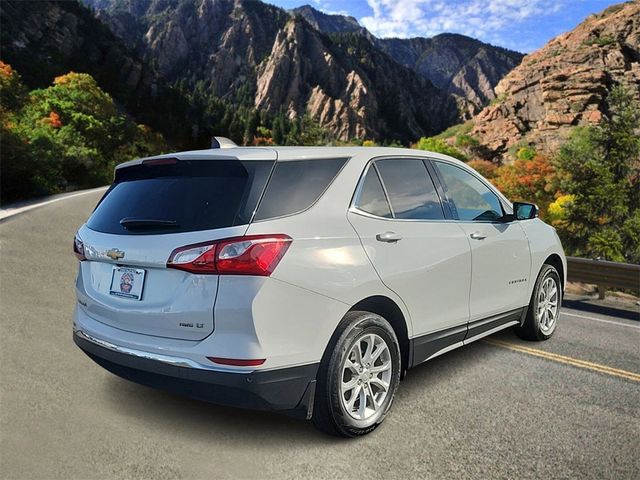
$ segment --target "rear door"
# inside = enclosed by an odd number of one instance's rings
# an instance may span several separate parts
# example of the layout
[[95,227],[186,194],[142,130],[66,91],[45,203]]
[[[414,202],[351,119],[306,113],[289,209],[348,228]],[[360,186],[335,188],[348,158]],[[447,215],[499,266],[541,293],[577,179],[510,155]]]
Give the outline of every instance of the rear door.
[[470,325],[469,338],[514,319],[503,316],[529,303],[527,297],[530,266],[530,254],[528,240],[519,222],[503,222],[499,220],[504,214],[503,206],[499,198],[484,181],[469,171],[451,163],[433,160],[433,165],[443,185],[448,205],[462,230],[471,244],[472,256],[472,279],[470,299]]
[[165,267],[173,250],[180,247],[244,234],[262,194],[275,160],[275,153],[265,149],[265,160],[241,161],[234,159],[185,160],[167,159],[155,160],[117,170],[115,181],[78,234],[84,244],[86,261],[81,262],[77,285],[79,305],[93,318],[111,326],[132,332],[180,339],[199,340],[209,335],[214,329],[213,312],[219,278],[215,275],[198,275]]
[[[403,299],[410,313],[415,336],[422,336],[435,332],[445,332],[442,339],[446,344],[461,341],[465,333],[469,315],[468,308],[471,260],[469,244],[465,235],[456,224],[447,220],[430,174],[424,161],[419,158],[394,158],[378,160],[370,164],[361,181],[348,217],[357,232],[368,255],[383,282]],[[416,344],[416,359],[423,360],[438,349],[438,340],[424,344],[425,352],[419,352],[420,345]]]

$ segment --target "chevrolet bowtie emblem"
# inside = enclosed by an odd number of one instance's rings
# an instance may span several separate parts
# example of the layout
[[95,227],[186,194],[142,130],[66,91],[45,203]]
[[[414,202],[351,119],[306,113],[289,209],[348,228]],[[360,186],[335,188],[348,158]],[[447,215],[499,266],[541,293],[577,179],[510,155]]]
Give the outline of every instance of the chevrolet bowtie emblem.
[[116,248],[117,249],[111,249],[107,251],[106,250],[106,255],[110,258],[115,261],[116,260],[124,258],[125,254],[125,252],[121,251],[120,250]]

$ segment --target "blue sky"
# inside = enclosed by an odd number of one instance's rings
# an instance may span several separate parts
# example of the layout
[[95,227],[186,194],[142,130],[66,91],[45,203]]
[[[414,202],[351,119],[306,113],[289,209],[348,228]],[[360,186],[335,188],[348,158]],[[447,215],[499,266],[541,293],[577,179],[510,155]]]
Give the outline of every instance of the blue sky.
[[559,34],[572,29],[588,16],[618,2],[609,0],[266,0],[268,2],[288,9],[306,4],[328,13],[338,13],[351,15],[374,34],[381,37],[402,37],[423,36],[428,37],[445,32],[461,33],[490,43],[527,53],[541,47],[548,41]]

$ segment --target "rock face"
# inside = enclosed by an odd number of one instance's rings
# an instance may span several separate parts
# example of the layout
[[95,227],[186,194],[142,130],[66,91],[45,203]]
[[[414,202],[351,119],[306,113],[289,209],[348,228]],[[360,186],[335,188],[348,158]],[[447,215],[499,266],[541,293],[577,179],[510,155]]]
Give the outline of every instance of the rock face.
[[358,33],[369,39],[375,46],[389,55],[397,62],[415,71],[441,89],[455,96],[459,104],[462,117],[467,118],[480,111],[482,107],[495,98],[494,88],[505,75],[521,62],[524,54],[484,43],[478,40],[457,34],[443,34],[430,38],[417,37],[408,39],[390,38],[379,39],[374,36],[352,17],[326,14],[307,5],[292,10],[292,13],[303,17],[316,29],[328,33]]
[[329,33],[360,32],[365,30],[354,17],[342,15],[327,14],[316,9],[309,5],[305,5],[300,7],[292,9],[291,14],[301,16],[317,30],[322,32]]
[[[457,118],[455,101],[412,71],[397,64],[389,57],[375,48],[368,40],[362,37],[349,38],[348,44],[330,40],[301,19],[294,16],[278,33],[269,56],[257,69],[257,87],[255,107],[273,112],[283,107],[291,118],[306,112],[332,131],[339,138],[345,140],[356,137],[407,139],[439,131]],[[396,87],[403,84],[402,90]]]
[[456,34],[443,34],[430,38],[392,39],[380,39],[377,44],[398,62],[413,69],[445,91],[456,96],[461,107],[462,117],[467,118],[476,113],[490,101],[495,98],[494,88],[500,80],[522,60],[523,55],[517,52],[493,46],[465,36]]
[[[357,35],[353,38],[329,36],[313,27],[343,31],[346,27],[361,28],[353,18],[326,15],[316,11],[310,21],[265,3],[249,0],[186,0],[176,3],[161,0],[118,2],[107,0],[84,0],[96,9],[98,17],[170,81],[184,85],[186,90],[200,88],[226,100],[274,113],[282,109],[290,118],[308,114],[339,139],[346,140],[353,138],[394,139],[407,142],[439,132],[459,119],[455,98],[412,70],[396,63],[391,57],[374,46],[369,37]],[[309,14],[310,7],[300,10]]]
[[480,112],[474,119],[475,126],[471,132],[494,160],[502,160],[509,148],[515,145],[530,144],[540,151],[554,152],[566,138],[572,127],[597,123],[607,111],[607,94],[615,84],[623,84],[636,100],[640,102],[640,3],[634,1],[609,7],[600,14],[590,16],[574,30],[557,37],[541,49],[525,57],[522,63],[504,78],[496,87],[497,101]]

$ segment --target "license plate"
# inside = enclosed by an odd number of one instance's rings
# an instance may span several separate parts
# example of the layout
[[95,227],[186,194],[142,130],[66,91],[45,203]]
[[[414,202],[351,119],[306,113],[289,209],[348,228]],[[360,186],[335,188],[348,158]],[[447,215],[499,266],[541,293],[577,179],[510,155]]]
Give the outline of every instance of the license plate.
[[145,274],[145,270],[125,267],[120,267],[114,266],[113,269],[112,277],[109,294],[112,295],[137,300],[141,300],[143,290]]

